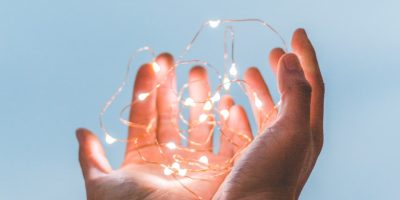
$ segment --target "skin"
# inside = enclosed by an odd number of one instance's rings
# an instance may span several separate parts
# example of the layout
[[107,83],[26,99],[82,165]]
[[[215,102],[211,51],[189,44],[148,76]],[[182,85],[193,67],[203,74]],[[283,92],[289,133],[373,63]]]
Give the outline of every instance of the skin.
[[[220,176],[207,181],[192,180],[184,177],[179,179],[185,182],[186,186],[205,199],[298,199],[301,192],[316,162],[322,147],[323,139],[323,116],[324,86],[314,50],[304,30],[298,29],[293,33],[292,44],[293,53],[286,53],[281,49],[277,48],[272,50],[269,57],[271,67],[277,77],[282,103],[279,112],[274,113],[276,120],[272,122],[262,120],[262,116],[259,111],[254,112],[258,125],[268,127],[267,131],[257,136],[248,146],[239,159],[235,160],[232,171],[225,176]],[[172,176],[165,176],[159,166],[143,163],[134,149],[136,145],[128,142],[124,164],[118,169],[112,169],[108,162],[100,142],[96,136],[86,129],[77,129],[77,136],[79,143],[79,158],[85,181],[88,199],[119,199],[123,200],[140,199],[194,199],[193,195],[182,187]],[[143,101],[132,106],[130,119],[135,122],[148,123],[152,118],[157,118],[157,124],[150,130],[150,134],[146,134],[138,128],[129,130],[128,139],[138,137],[139,142],[143,144],[151,142],[157,139],[162,143],[173,141],[179,145],[179,136],[176,130],[177,112],[177,106],[176,97],[170,88],[176,88],[175,73],[170,73],[167,83]],[[157,81],[173,64],[173,57],[165,52],[157,57],[157,61],[161,67],[160,76],[156,75],[149,64],[145,64],[139,69],[134,88],[133,99],[141,92],[147,91],[155,85]],[[251,138],[251,131],[248,119],[244,110],[240,105],[236,105],[230,96],[223,96],[217,109],[229,109],[230,113],[229,118],[225,122],[227,127],[240,130]],[[246,71],[244,78],[251,88],[256,91],[263,104],[262,113],[266,113],[272,110],[273,102],[267,86],[257,68],[251,67]],[[206,99],[209,91],[206,70],[199,65],[190,70],[189,79],[195,83],[190,84],[189,93],[195,101]],[[199,147],[205,151],[192,155],[194,160],[206,154],[212,162],[218,162],[233,155],[237,149],[222,140],[220,153],[216,156],[211,153],[212,143],[205,143]],[[189,134],[191,140],[200,142],[205,140],[204,133],[210,130],[210,125],[202,125]],[[150,148],[142,151],[146,156],[155,160],[159,159],[159,153]],[[201,108],[194,107],[190,112],[191,124],[202,113]],[[249,95],[250,102],[254,102],[253,96]]]

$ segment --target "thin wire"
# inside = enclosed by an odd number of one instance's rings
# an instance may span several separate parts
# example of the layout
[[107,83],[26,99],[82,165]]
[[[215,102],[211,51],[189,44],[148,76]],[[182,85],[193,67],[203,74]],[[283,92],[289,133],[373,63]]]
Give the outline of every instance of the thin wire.
[[[134,98],[131,103],[123,107],[120,113],[120,122],[125,125],[131,128],[137,128],[145,130],[146,135],[151,136],[150,132],[156,124],[156,118],[151,119],[149,123],[145,124],[136,123],[122,117],[132,106],[140,101],[144,101],[148,96],[157,91],[157,88],[166,82],[170,73],[174,73],[178,66],[200,64],[210,69],[216,73],[220,83],[217,87],[216,91],[203,101],[196,101],[188,99],[184,100],[183,97],[184,91],[188,88],[189,83],[184,84],[176,93],[179,110],[196,106],[203,106],[205,112],[203,118],[189,122],[180,111],[178,114],[178,119],[190,128],[185,129],[181,129],[176,125],[181,140],[188,141],[190,147],[184,147],[179,145],[159,143],[157,139],[151,143],[140,143],[139,138],[123,139],[113,137],[106,126],[103,118],[113,103],[123,90],[129,79],[129,75],[133,61],[140,54],[145,52],[150,53],[153,59],[153,69],[157,71],[155,60],[156,54],[154,50],[147,46],[138,49],[130,56],[123,81],[114,93],[104,105],[99,115],[99,122],[107,143],[122,142],[132,142],[135,147],[131,150],[137,152],[139,157],[143,162],[148,164],[159,165],[161,169],[167,170],[180,185],[197,199],[203,199],[197,193],[183,183],[178,176],[180,174],[189,179],[206,181],[218,176],[226,175],[231,169],[234,162],[252,140],[249,136],[242,132],[231,128],[226,124],[226,120],[222,120],[225,116],[213,105],[218,101],[223,89],[228,93],[231,84],[238,84],[244,93],[248,95],[254,94],[257,101],[257,94],[253,90],[245,81],[236,78],[235,40],[235,34],[232,26],[225,26],[224,35],[224,72],[222,75],[211,63],[196,59],[184,60],[185,55],[187,55],[202,32],[207,27],[216,28],[221,24],[244,23],[249,22],[258,23],[278,36],[285,50],[287,50],[286,43],[283,38],[274,28],[264,21],[259,19],[224,19],[220,20],[211,20],[202,24],[190,42],[178,57],[176,64],[167,71],[167,75],[150,90]],[[195,153],[207,151],[211,149],[202,149],[197,147],[203,146],[211,141],[216,125],[221,133],[221,139],[226,141],[239,150],[232,157],[225,160],[223,164],[209,163],[208,161],[194,160],[175,153],[168,157],[164,150],[175,149],[180,152]],[[206,123],[211,127],[204,142],[192,141],[186,136],[195,128]],[[265,113],[261,112],[261,107],[258,111],[260,115],[261,123],[257,132],[259,135],[265,131],[269,120],[278,112],[280,101],[271,110]],[[156,147],[162,157],[161,161],[148,159],[141,151],[146,148],[152,148]],[[185,173],[202,173],[201,177],[190,176]],[[229,76],[227,70],[230,62],[231,68],[235,67]],[[176,168],[177,164],[173,163],[184,164],[186,168]],[[220,116],[220,120],[216,120],[214,116]],[[254,105],[262,106],[256,101]],[[227,44],[230,44],[230,52]],[[233,138],[239,138],[239,142]],[[171,123],[177,123],[172,120]],[[225,134],[228,132],[234,134]]]

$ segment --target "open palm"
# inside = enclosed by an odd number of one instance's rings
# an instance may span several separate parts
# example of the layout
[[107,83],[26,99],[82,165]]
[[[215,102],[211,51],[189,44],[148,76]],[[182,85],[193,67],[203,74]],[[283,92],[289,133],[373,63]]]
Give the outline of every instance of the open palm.
[[[178,128],[178,109],[176,92],[170,90],[175,87],[175,74],[166,72],[174,65],[172,56],[165,53],[158,56],[156,61],[161,67],[160,75],[154,73],[150,64],[143,65],[138,71],[134,88],[133,98],[137,98],[140,93],[153,89],[161,75],[169,78],[155,93],[151,93],[144,101],[132,105],[130,120],[140,124],[147,124],[156,119],[157,125],[146,131],[139,128],[130,128],[128,136],[129,141],[136,140],[137,142],[128,142],[124,163],[120,169],[113,170],[107,160],[101,145],[96,136],[86,129],[78,129],[77,135],[80,146],[79,157],[85,180],[88,199],[194,199],[198,198],[209,199],[241,199],[250,198],[294,199],[298,197],[315,163],[322,146],[323,86],[322,79],[313,49],[304,31],[299,28],[293,36],[292,47],[297,56],[293,54],[286,54],[280,49],[274,49],[270,55],[270,63],[278,78],[279,89],[282,95],[282,106],[273,124],[263,124],[265,115],[273,110],[274,104],[260,72],[255,68],[248,69],[244,78],[251,88],[256,91],[264,105],[261,111],[254,112],[259,126],[270,126],[267,132],[257,136],[235,163],[230,173],[210,178],[205,174],[205,180],[179,176],[180,181],[176,181],[174,176],[165,176],[160,166],[143,162],[143,156],[151,160],[160,160],[159,149],[152,147],[137,151],[138,146],[152,144],[156,141],[162,144],[173,142],[180,145],[180,138]],[[218,155],[212,153],[212,143],[206,139],[212,126],[206,123],[193,127],[189,135],[190,140],[204,144],[195,146],[202,151],[189,154],[194,161],[205,155],[209,158],[210,162],[221,162],[234,155],[239,149],[221,138],[220,151]],[[230,113],[224,124],[231,129],[238,130],[252,138],[249,122],[243,107],[235,104],[231,96],[223,96],[217,109],[227,109]],[[195,66],[189,73],[189,96],[196,101],[203,101],[209,98],[210,91],[207,78],[207,72],[202,66]],[[193,124],[204,111],[201,107],[191,107],[189,124]],[[253,96],[249,95],[250,102],[254,102]],[[171,152],[166,147],[165,152]]]

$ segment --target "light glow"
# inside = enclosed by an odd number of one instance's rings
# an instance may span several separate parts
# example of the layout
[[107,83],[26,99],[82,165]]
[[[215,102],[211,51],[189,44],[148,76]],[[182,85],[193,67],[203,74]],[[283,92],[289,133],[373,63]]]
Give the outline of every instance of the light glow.
[[223,86],[225,90],[229,90],[231,85],[231,83],[228,77],[226,75],[223,80]]
[[198,121],[201,123],[205,122],[208,118],[208,115],[204,113],[202,113],[199,117]]
[[237,76],[238,72],[237,70],[236,63],[233,62],[229,71],[229,73],[233,76]]
[[174,162],[171,166],[172,170],[173,169],[179,170],[180,168],[180,164],[176,162]]
[[176,144],[174,142],[170,142],[166,144],[166,147],[171,150],[173,150],[177,148]]
[[224,119],[225,120],[227,120],[229,116],[230,113],[229,112],[227,109],[222,109],[220,112],[220,113]]
[[138,95],[138,99],[139,101],[143,101],[151,94],[147,93],[141,93]]
[[107,133],[105,139],[106,143],[111,144],[112,144],[118,140],[114,138],[108,134]]
[[206,156],[202,156],[199,158],[199,162],[204,164],[207,165],[209,164],[208,157]]
[[154,72],[158,73],[161,69],[157,62],[154,61],[152,64],[152,69],[153,67]]
[[175,172],[173,170],[168,167],[165,167],[163,173],[164,171],[164,175],[168,176],[173,174]]
[[259,99],[257,94],[255,92],[253,93],[254,95],[254,101],[256,108],[260,109],[261,107],[262,109],[263,104],[261,100]]
[[195,106],[195,103],[193,99],[189,97],[184,101],[184,105],[187,106]]
[[212,101],[208,101],[204,104],[203,109],[203,110],[208,111],[212,109],[213,105],[211,102]]
[[178,171],[178,175],[181,176],[185,176],[187,172],[187,169],[179,169]]
[[209,24],[211,28],[217,28],[219,25],[221,21],[222,20],[209,20],[208,23]]
[[212,98],[210,99],[214,102],[216,102],[220,100],[220,96],[219,92],[216,92]]

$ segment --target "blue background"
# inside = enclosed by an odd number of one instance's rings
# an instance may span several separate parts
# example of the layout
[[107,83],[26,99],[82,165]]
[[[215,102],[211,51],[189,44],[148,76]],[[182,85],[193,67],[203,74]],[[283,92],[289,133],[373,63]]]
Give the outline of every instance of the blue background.
[[[400,135],[397,129],[400,111],[400,84],[399,37],[400,33],[398,1],[344,1],[305,0],[301,1],[197,1],[143,1],[125,0],[107,1],[71,0],[67,1],[41,0],[0,0],[0,195],[0,199],[85,199],[83,181],[77,157],[77,144],[74,132],[77,127],[87,127],[100,134],[97,116],[101,107],[121,80],[126,62],[131,52],[138,47],[148,44],[160,51],[179,53],[203,21],[218,18],[260,18],[266,20],[282,33],[286,41],[290,41],[291,33],[298,27],[305,27],[316,48],[326,85],[325,146],[317,164],[302,194],[301,199],[400,199],[399,183],[400,173]],[[107,151],[113,166],[118,166],[123,154],[123,145],[107,146]],[[261,33],[254,34],[262,38]]]

